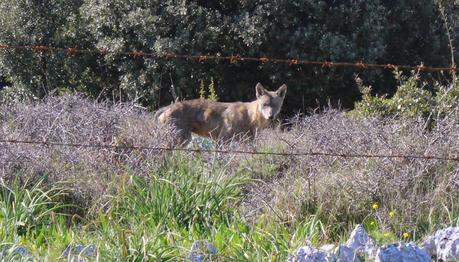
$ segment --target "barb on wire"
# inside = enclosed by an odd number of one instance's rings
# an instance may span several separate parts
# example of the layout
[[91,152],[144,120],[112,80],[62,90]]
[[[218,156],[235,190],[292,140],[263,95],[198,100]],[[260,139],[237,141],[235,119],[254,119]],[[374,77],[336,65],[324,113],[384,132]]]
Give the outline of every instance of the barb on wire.
[[68,48],[67,50],[67,54],[72,57],[76,55],[77,53],[77,49],[75,48]]
[[299,61],[295,59],[291,59],[289,63],[289,65],[298,65],[299,63]]
[[29,141],[19,140],[8,140],[0,140],[0,143],[11,144],[30,144],[42,146],[63,147],[95,148],[108,149],[126,149],[141,150],[164,151],[177,151],[195,153],[210,153],[233,154],[262,155],[289,156],[307,156],[330,157],[353,158],[395,158],[414,159],[435,160],[454,161],[459,162],[459,157],[449,157],[434,155],[422,155],[400,154],[381,154],[359,153],[322,152],[318,151],[290,152],[276,152],[256,151],[234,150],[224,150],[214,149],[216,150],[200,149],[181,148],[173,147],[160,147],[140,146],[136,146],[101,144],[66,143],[60,142],[37,141],[27,140]]
[[268,63],[270,60],[270,59],[266,57],[263,57],[259,59],[262,64]]
[[330,67],[334,66],[334,63],[333,62],[325,61],[324,61],[322,65],[322,67]]
[[396,70],[397,68],[397,66],[392,64],[387,64],[383,66],[385,67],[383,68],[391,70]]
[[126,56],[135,58],[148,57],[152,57],[169,59],[174,58],[196,60],[199,62],[204,62],[210,60],[226,60],[233,64],[240,61],[247,61],[258,62],[262,64],[271,63],[280,63],[287,64],[291,66],[304,65],[315,65],[325,67],[350,67],[362,69],[378,69],[393,70],[397,69],[412,70],[417,70],[425,72],[445,71],[452,73],[458,72],[459,70],[455,65],[448,67],[428,67],[423,64],[411,66],[411,65],[378,64],[364,63],[363,61],[353,62],[323,61],[302,60],[293,58],[287,59],[283,59],[264,57],[246,57],[236,54],[230,56],[208,55],[177,54],[173,52],[164,52],[160,54],[154,53],[150,53],[137,50],[129,51],[120,51],[104,49],[81,49],[73,47],[66,48],[38,45],[12,45],[0,43],[0,49],[6,49],[29,50],[36,53],[53,52],[63,52],[70,56],[74,56],[79,53],[96,54],[103,56],[110,54],[126,55]]
[[168,58],[175,58],[177,55],[173,52],[163,52],[162,55],[163,57]]
[[231,55],[230,59],[230,63],[237,63],[240,59],[241,61],[241,56],[239,55]]
[[206,55],[200,55],[198,59],[199,62],[205,61],[209,59],[210,58]]

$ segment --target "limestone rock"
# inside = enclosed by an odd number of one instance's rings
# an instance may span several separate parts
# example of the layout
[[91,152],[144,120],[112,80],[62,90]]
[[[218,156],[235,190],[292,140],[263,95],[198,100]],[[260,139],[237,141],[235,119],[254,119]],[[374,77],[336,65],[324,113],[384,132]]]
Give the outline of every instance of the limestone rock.
[[289,257],[287,261],[290,262],[332,262],[336,261],[336,257],[335,256],[309,246],[304,246],[299,248],[295,254]]
[[413,243],[406,244],[402,242],[399,243],[386,245],[379,248],[376,255],[376,262],[431,262],[431,258],[424,249],[422,249]]
[[6,244],[0,244],[0,261],[14,261],[19,260],[17,261],[25,260],[32,258],[33,256],[25,247]]
[[353,250],[354,250],[358,253],[362,253],[370,257],[375,257],[378,249],[378,246],[375,241],[368,234],[362,225],[358,224],[356,227],[352,232],[351,235],[346,244],[346,246]]
[[190,252],[189,261],[193,262],[197,262],[212,261],[212,258],[218,254],[217,250],[215,246],[211,243],[206,240],[198,240],[193,243]]
[[437,231],[434,235],[430,236],[423,242],[422,246],[427,253],[432,257],[434,257],[438,260],[446,261],[459,260],[459,227],[450,227],[445,229]]
[[321,245],[323,246],[319,247],[319,251],[320,250],[324,251],[328,253],[332,253],[335,249],[337,247],[333,244],[324,244],[326,245]]
[[87,245],[75,244],[67,247],[63,252],[62,257],[64,257],[70,262],[85,262],[90,260],[87,258],[92,258],[96,257],[97,253],[97,247],[94,245]]
[[337,261],[342,262],[359,262],[361,261],[357,255],[357,251],[356,253],[355,250],[348,247],[349,246],[341,245],[338,249],[336,254],[337,260]]

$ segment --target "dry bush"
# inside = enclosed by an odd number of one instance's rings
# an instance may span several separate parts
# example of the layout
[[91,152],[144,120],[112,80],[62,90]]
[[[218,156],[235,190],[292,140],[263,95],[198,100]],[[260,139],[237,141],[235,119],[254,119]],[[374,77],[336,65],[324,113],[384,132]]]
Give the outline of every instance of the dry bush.
[[17,176],[22,180],[34,180],[38,178],[44,178],[46,183],[54,183],[63,181],[70,182],[74,196],[87,202],[98,201],[102,204],[105,200],[104,196],[113,193],[114,184],[119,183],[123,174],[145,174],[162,156],[162,152],[153,150],[125,149],[124,146],[165,147],[171,140],[171,131],[167,129],[158,129],[154,124],[151,114],[136,106],[124,104],[110,105],[106,103],[95,103],[80,96],[67,96],[56,98],[48,98],[42,102],[34,104],[18,104],[12,107],[3,106],[0,110],[0,139],[90,145],[107,145],[116,146],[104,148],[81,146],[53,146],[30,144],[16,144],[0,143],[0,162],[2,167],[0,175],[6,180],[10,180]]
[[[341,223],[355,222],[359,223],[370,215],[378,219],[383,228],[395,230],[409,230],[420,226],[426,228],[436,223],[448,223],[452,213],[457,212],[459,196],[459,169],[457,161],[382,157],[370,158],[348,158],[332,156],[304,156],[300,157],[279,157],[265,161],[281,169],[283,174],[276,173],[276,179],[258,184],[249,189],[251,196],[246,203],[247,214],[257,217],[260,213],[266,213],[279,220],[290,223],[303,219],[312,214],[321,214],[334,228]],[[340,112],[330,111],[319,114],[294,118],[288,131],[272,130],[265,130],[261,138],[269,141],[272,146],[292,152],[333,152],[343,154],[364,154],[434,155],[444,157],[456,157],[459,149],[459,139],[458,118],[453,116],[437,121],[429,131],[425,119],[410,119],[352,118]],[[378,210],[371,210],[371,202],[380,205]],[[391,211],[396,212],[394,217],[388,216]]]
[[[218,172],[230,175],[248,175],[257,180],[245,189],[245,202],[242,213],[249,219],[256,220],[262,214],[288,224],[303,220],[312,214],[317,214],[332,227],[344,229],[351,223],[360,222],[370,215],[377,217],[382,226],[394,230],[427,227],[435,223],[447,223],[459,200],[459,168],[457,162],[433,159],[415,159],[382,157],[376,158],[347,158],[336,156],[288,156],[186,152],[180,154],[189,161],[201,163],[203,172]],[[72,196],[81,199],[87,207],[103,207],[108,200],[106,196],[113,195],[128,175],[147,176],[165,164],[164,157],[172,153],[158,151],[122,148],[126,146],[165,147],[171,143],[173,135],[172,130],[155,127],[152,114],[132,105],[95,103],[77,95],[57,98],[48,98],[44,102],[0,108],[0,139],[32,140],[67,143],[100,144],[116,146],[107,148],[33,145],[0,143],[0,175],[6,180],[18,177],[24,180],[44,177],[49,184],[66,180],[72,187]],[[459,149],[458,112],[434,123],[427,123],[422,119],[354,118],[337,111],[329,111],[309,116],[292,118],[287,128],[276,128],[263,130],[252,144],[238,141],[222,145],[217,149],[226,150],[281,152],[334,152],[342,154],[383,154],[434,155],[448,157],[457,156]],[[209,141],[195,140],[189,147],[211,149],[216,145]],[[370,209],[371,202],[377,202],[380,208],[376,211]],[[391,210],[396,212],[395,218],[388,217]]]

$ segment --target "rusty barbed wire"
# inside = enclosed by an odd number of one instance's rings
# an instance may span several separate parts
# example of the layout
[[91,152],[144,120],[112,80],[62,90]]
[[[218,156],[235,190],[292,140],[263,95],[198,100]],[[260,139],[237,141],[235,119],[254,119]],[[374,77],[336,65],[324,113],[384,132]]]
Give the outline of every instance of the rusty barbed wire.
[[209,153],[232,154],[259,155],[290,156],[308,156],[329,157],[352,158],[394,158],[411,159],[434,160],[452,161],[459,162],[459,156],[449,157],[434,155],[423,155],[401,154],[381,154],[359,153],[322,152],[318,151],[292,152],[276,152],[256,151],[234,150],[204,149],[176,148],[178,147],[161,147],[139,146],[100,144],[67,143],[59,142],[23,140],[15,140],[1,139],[0,144],[27,144],[43,146],[58,147],[71,147],[88,148],[111,149],[151,150],[154,151],[177,151],[195,153]]
[[128,51],[122,51],[103,49],[82,49],[74,47],[65,48],[39,45],[18,45],[0,44],[0,49],[28,50],[33,52],[42,54],[46,52],[60,52],[72,57],[78,54],[97,54],[103,56],[108,54],[119,55],[123,55],[135,58],[148,57],[168,59],[177,59],[196,60],[199,62],[204,62],[212,60],[223,61],[227,61],[232,64],[245,61],[256,62],[263,64],[271,63],[278,64],[286,64],[290,66],[307,65],[313,65],[331,68],[334,67],[350,67],[362,69],[405,70],[416,70],[422,72],[429,72],[444,71],[452,73],[458,72],[459,70],[455,65],[448,67],[428,67],[423,64],[415,65],[404,65],[386,64],[364,63],[363,61],[353,62],[323,61],[318,61],[302,60],[294,58],[284,59],[264,57],[244,57],[238,54],[234,54],[229,56],[213,55],[208,55],[202,54],[198,55],[180,54],[173,52],[151,53],[138,50]]

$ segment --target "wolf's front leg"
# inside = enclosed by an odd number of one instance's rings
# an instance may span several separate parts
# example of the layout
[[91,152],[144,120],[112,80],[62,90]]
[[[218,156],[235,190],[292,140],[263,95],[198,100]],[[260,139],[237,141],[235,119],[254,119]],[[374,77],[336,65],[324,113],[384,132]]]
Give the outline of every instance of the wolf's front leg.
[[172,127],[172,131],[171,129],[172,135],[172,143],[168,145],[172,148],[179,147],[185,147],[191,140],[191,132],[188,130],[181,127],[179,127],[176,125],[171,125]]
[[181,130],[178,135],[177,140],[177,144],[181,147],[185,147],[191,140],[191,132],[185,130]]
[[254,142],[257,135],[258,129],[253,129],[255,130],[251,130],[247,131],[246,136],[245,134],[246,141],[251,142],[249,143],[253,143]]
[[224,143],[222,144],[227,143],[231,141],[233,137],[233,133],[231,129],[227,127],[223,127],[225,128],[221,128],[221,129],[218,136],[217,140],[219,144]]

